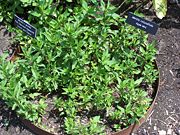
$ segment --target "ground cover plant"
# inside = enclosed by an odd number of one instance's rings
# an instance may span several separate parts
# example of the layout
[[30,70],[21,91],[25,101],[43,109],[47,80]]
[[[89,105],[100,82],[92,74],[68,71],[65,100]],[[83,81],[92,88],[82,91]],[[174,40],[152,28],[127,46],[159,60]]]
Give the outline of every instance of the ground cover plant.
[[[152,89],[152,85],[157,78],[157,71],[154,64],[156,50],[153,43],[147,43],[147,35],[143,32],[125,23],[125,19],[116,14],[117,8],[108,3],[98,2],[94,0],[87,2],[83,0],[74,2],[68,1],[64,4],[58,4],[54,1],[50,0],[46,3],[47,1],[37,0],[36,7],[29,8],[27,15],[27,19],[35,25],[38,30],[38,34],[35,39],[25,36],[21,31],[16,30],[17,34],[15,38],[17,43],[26,46],[21,46],[22,52],[19,58],[13,63],[6,60],[8,54],[4,54],[0,59],[0,98],[4,100],[9,107],[16,111],[18,115],[33,122],[40,127],[55,133],[60,132],[43,124],[43,120],[47,119],[47,114],[52,113],[61,120],[60,127],[64,134],[91,134],[104,134],[122,129],[128,126],[144,116],[151,102],[151,95],[147,92]],[[20,5],[24,2],[21,0]]]

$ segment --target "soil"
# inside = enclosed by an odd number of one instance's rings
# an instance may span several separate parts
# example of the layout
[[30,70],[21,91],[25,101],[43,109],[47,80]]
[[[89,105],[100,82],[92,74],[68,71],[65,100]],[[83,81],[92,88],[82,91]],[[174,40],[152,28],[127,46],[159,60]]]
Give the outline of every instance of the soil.
[[155,38],[157,40],[158,44],[157,62],[159,70],[160,70],[160,82],[159,89],[160,91],[155,105],[150,117],[147,120],[140,128],[135,134],[140,135],[176,135],[180,135],[180,79],[180,25],[180,7],[176,5],[171,5],[168,10],[168,13],[166,18],[165,18],[161,21],[156,18],[157,17],[152,17],[154,16],[152,12],[146,12],[145,10],[146,16],[147,18],[152,20],[160,25],[160,28],[156,36],[150,36],[150,40],[154,39]]
[[10,43],[9,40],[11,36],[4,27],[0,24],[0,54],[2,54],[2,51],[7,49],[8,47],[9,45],[10,47]]
[[[146,14],[146,18],[155,22],[161,26],[155,36],[150,36],[150,40],[157,39],[157,50],[158,48],[157,57],[157,61],[158,67],[160,71],[160,82],[159,87],[160,91],[158,95],[156,103],[153,110],[151,114],[145,123],[141,126],[137,132],[133,133],[135,135],[180,135],[180,76],[180,45],[179,47],[180,41],[180,8],[176,5],[170,5],[168,11],[167,17],[162,20],[158,20],[157,18],[151,10],[142,10]],[[11,111],[6,108],[3,101],[0,101],[0,135],[36,135],[27,128],[21,122],[20,124],[19,118],[15,116],[14,112]],[[2,26],[0,26],[0,50],[10,45],[9,40],[8,40],[10,36]]]

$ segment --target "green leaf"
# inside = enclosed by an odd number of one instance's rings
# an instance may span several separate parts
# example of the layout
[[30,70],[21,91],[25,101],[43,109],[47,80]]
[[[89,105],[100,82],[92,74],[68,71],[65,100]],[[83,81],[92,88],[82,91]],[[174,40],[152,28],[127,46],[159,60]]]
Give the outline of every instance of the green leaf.
[[41,15],[41,14],[35,11],[31,11],[30,14],[36,17],[40,17]]
[[72,65],[72,70],[75,69],[76,65],[77,65],[77,61],[74,61]]
[[26,75],[23,74],[21,80],[23,82],[24,82],[26,87],[28,87],[28,80],[26,76]]
[[113,19],[117,19],[116,20],[120,18],[118,14],[114,13],[112,15]]
[[100,116],[96,116],[91,119],[93,122],[98,123],[100,120]]
[[42,59],[41,55],[40,57],[39,55],[36,61],[38,62],[36,63],[40,63]]
[[13,104],[12,109],[13,110],[15,110],[17,106],[17,104]]
[[19,0],[24,3],[25,3],[29,2],[29,0]]
[[135,85],[138,85],[136,86],[140,85],[140,84],[143,80],[142,76],[140,79],[139,77],[139,79],[135,81]]
[[37,79],[38,77],[38,73],[32,68],[31,70],[34,78]]
[[4,21],[3,20],[3,16],[0,15],[0,22]]
[[72,0],[65,0],[68,2],[72,2]]
[[18,99],[22,91],[21,85],[20,82],[18,82],[14,90],[14,96]]
[[88,5],[86,1],[84,0],[82,0],[82,7],[87,10],[88,9]]
[[52,35],[48,32],[44,32],[46,33],[43,33],[47,39],[51,42],[53,42]]
[[164,17],[165,17],[167,10],[167,0],[153,0],[153,5],[155,9],[157,17],[161,19]]
[[28,95],[30,96],[29,97],[33,99],[38,96],[42,94],[40,93],[32,93]]

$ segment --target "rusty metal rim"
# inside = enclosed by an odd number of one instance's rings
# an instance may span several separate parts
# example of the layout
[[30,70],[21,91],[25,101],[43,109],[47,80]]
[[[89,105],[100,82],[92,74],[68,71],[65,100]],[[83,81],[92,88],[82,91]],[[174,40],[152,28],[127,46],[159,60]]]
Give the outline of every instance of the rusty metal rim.
[[[157,98],[157,96],[159,92],[160,76],[159,68],[158,67],[156,62],[155,60],[155,64],[157,68],[159,74],[158,76],[157,83],[158,81],[157,85],[157,89],[154,91],[156,91],[154,99],[152,103],[144,117],[140,118],[139,121],[139,122],[133,124],[128,127],[116,132],[110,134],[113,135],[129,135],[133,132],[137,130],[142,124],[143,123],[145,122],[151,113],[154,106],[155,102]],[[38,127],[33,124],[28,120],[24,119],[20,117],[19,116],[20,121],[27,127],[31,130],[38,135],[56,135],[53,133],[51,133],[42,129]]]

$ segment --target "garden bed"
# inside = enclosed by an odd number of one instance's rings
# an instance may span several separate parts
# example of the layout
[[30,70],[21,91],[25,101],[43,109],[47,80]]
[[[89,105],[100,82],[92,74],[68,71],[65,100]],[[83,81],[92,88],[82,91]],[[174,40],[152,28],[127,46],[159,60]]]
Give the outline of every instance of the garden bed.
[[[159,57],[158,60],[159,62],[163,60],[169,60],[162,57],[161,54],[159,54],[158,58]],[[159,48],[164,47],[165,48],[165,44],[166,42],[164,42],[164,44],[161,44],[160,41],[163,41],[159,39],[159,46],[158,46]],[[166,63],[160,63],[157,65],[160,66],[160,67],[166,65]],[[164,29],[161,29],[160,32],[158,34],[161,35],[161,31],[164,32]],[[177,51],[177,50],[174,50],[172,51],[172,54],[174,53],[174,51]],[[176,29],[172,31],[176,32]],[[162,34],[163,37],[164,33]],[[162,53],[159,51],[159,53]],[[162,78],[162,81],[164,78]],[[171,32],[169,34],[171,33],[172,34]],[[178,41],[176,40],[178,42]],[[175,43],[173,42],[173,43]],[[2,131],[0,130],[0,131]],[[168,33],[167,33],[168,34]],[[178,35],[178,34],[177,34]],[[174,35],[175,36],[175,35]],[[158,37],[158,36],[157,36]],[[169,36],[168,37],[169,37]],[[174,45],[174,44],[173,44]],[[176,53],[177,53],[177,52]],[[172,56],[171,56],[172,57]],[[162,58],[162,59],[161,59]],[[161,72],[162,72],[162,71]],[[164,84],[165,85],[165,84]],[[178,99],[178,98],[177,98]],[[3,132],[2,133],[3,133]],[[10,134],[11,134],[11,133]]]

